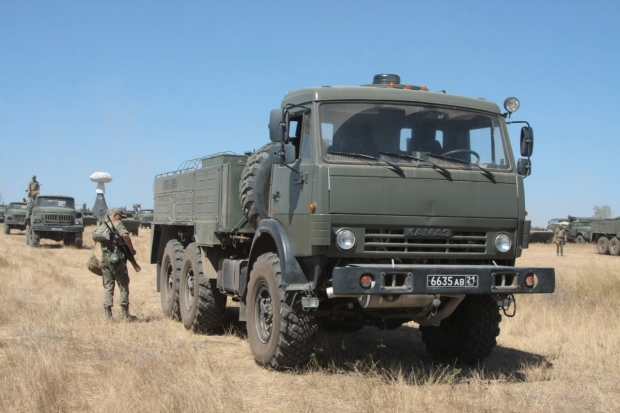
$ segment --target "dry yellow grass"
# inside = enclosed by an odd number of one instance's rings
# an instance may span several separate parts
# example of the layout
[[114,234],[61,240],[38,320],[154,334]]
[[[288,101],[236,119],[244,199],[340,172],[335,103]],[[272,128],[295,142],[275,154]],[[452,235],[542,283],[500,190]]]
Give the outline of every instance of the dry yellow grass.
[[[516,264],[555,267],[557,271],[556,294],[518,298],[516,318],[503,318],[498,347],[484,365],[473,368],[437,364],[427,355],[414,323],[388,333],[368,327],[353,335],[320,335],[311,364],[300,372],[272,372],[256,366],[236,316],[238,309],[230,308],[226,333],[209,336],[191,334],[180,323],[162,318],[155,286],[155,266],[146,263],[150,237],[148,229],[134,240],[143,270],[139,275],[130,270],[131,310],[139,317],[140,323],[104,323],[101,279],[84,269],[92,244],[89,227],[84,249],[64,248],[59,243],[43,240],[41,249],[27,248],[23,234],[0,235],[0,412],[201,412],[205,411],[260,412],[410,412],[545,412],[620,411],[620,305],[620,257],[598,256],[592,246],[567,245],[564,258],[556,257],[551,245],[533,245]],[[119,318],[118,303],[114,315]]]

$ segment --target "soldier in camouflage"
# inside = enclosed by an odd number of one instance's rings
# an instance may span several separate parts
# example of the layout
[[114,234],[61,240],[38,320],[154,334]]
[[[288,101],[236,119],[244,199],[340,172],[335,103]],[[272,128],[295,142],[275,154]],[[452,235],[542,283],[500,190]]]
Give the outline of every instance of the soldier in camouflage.
[[28,184],[26,191],[28,195],[27,206],[27,218],[28,220],[33,210],[34,205],[34,201],[40,192],[40,185],[36,178],[36,175],[33,175],[31,180]]
[[556,245],[556,255],[559,256],[563,256],[563,247],[564,245],[567,241],[567,234],[565,229],[564,231],[563,225],[559,225],[554,234],[554,241]]
[[[101,241],[102,253],[101,265],[103,274],[104,300],[104,307],[106,319],[112,320],[112,311],[115,282],[117,283],[120,291],[120,303],[122,311],[122,318],[128,321],[135,321],[138,319],[129,313],[129,277],[126,264],[127,258],[123,256],[113,241]],[[122,218],[128,217],[123,210],[119,208],[113,208],[108,211],[110,220],[127,245],[133,255],[136,255],[129,233],[121,222]]]

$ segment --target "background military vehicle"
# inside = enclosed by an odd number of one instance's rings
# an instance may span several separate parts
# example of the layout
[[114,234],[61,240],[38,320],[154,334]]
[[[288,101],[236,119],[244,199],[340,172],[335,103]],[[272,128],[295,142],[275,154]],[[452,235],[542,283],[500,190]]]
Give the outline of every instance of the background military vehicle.
[[613,219],[604,219],[592,221],[591,226],[591,233],[590,238],[592,242],[596,243],[598,254],[609,254],[617,256],[620,255],[620,217]]
[[84,228],[80,213],[75,210],[75,203],[72,197],[61,195],[40,195],[33,201],[32,212],[27,222],[26,233],[26,244],[35,247],[39,245],[41,238],[57,241],[63,241],[63,245],[73,245],[78,248],[81,248],[83,244],[83,234]]
[[3,223],[4,221],[5,214],[5,210],[6,206],[3,199],[2,194],[0,194],[0,222]]
[[11,202],[5,209],[4,234],[10,234],[11,229],[24,230],[26,229],[26,225],[27,205],[25,202]]
[[602,218],[584,217],[574,217],[569,215],[568,218],[569,223],[567,229],[567,237],[570,242],[575,242],[579,244],[590,242],[591,236],[591,223],[594,221],[598,221]]
[[141,209],[135,214],[134,218],[136,218],[139,222],[141,227],[142,227],[146,228],[151,226],[151,222],[153,221],[154,214],[154,210],[152,209]]
[[564,229],[567,229],[569,222],[568,218],[553,218],[548,221],[547,231],[548,229],[554,233],[556,229],[558,229],[559,225],[562,225]]
[[533,133],[529,125],[521,129],[520,152],[526,159],[514,161],[506,126],[508,116],[519,107],[516,98],[506,99],[504,114],[494,103],[401,84],[397,75],[376,75],[372,85],[356,87],[313,87],[286,93],[280,109],[272,110],[269,125],[271,143],[248,156],[224,154],[199,159],[192,167],[158,175],[154,183],[154,210],[150,261],[157,264],[157,283],[163,312],[196,332],[220,329],[228,297],[240,303],[239,319],[247,322],[248,338],[256,363],[276,368],[291,367],[309,360],[318,329],[354,331],[368,325],[390,330],[412,320],[418,323],[427,350],[437,358],[475,363],[490,354],[496,343],[502,311],[511,316],[515,294],[553,293],[556,277],[553,268],[515,267],[515,260],[528,245],[530,222],[526,220],[523,178],[530,174]]
[[80,214],[81,214],[82,221],[84,226],[97,225],[98,221],[98,219],[93,213],[86,205],[85,203],[80,207],[76,207],[76,212]]
[[537,227],[531,227],[529,234],[529,243],[549,243],[553,240],[554,232],[545,228]]

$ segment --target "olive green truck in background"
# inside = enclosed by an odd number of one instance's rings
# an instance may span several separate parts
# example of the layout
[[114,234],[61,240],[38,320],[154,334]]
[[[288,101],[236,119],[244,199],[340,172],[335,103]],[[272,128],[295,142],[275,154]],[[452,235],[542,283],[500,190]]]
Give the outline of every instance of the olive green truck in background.
[[30,216],[26,220],[26,244],[32,247],[38,247],[41,239],[50,239],[54,241],[62,241],[65,246],[73,245],[77,248],[82,248],[83,244],[83,235],[84,227],[81,214],[75,210],[75,202],[73,197],[61,195],[39,195],[31,204],[32,210]]
[[616,256],[620,255],[620,218],[613,219],[604,219],[592,221],[591,224],[590,241],[597,244],[596,245],[598,253],[603,255],[608,254]]
[[515,267],[515,260],[528,245],[530,222],[525,220],[524,177],[530,174],[533,133],[529,125],[521,128],[520,153],[527,159],[514,160],[506,126],[511,113],[519,107],[515,97],[505,100],[506,114],[493,103],[402,84],[397,75],[376,75],[373,84],[355,87],[313,87],[286,93],[280,109],[272,110],[269,127],[271,142],[250,155],[222,154],[204,158],[194,167],[162,174],[155,177],[150,263],[157,263],[157,282],[164,314],[181,320],[187,329],[210,332],[221,327],[228,297],[240,303],[240,319],[247,322],[248,341],[257,363],[276,368],[292,367],[309,361],[317,331],[356,331],[367,325],[392,330],[409,321],[417,322],[428,351],[437,358],[475,363],[490,354],[496,343],[502,311],[511,315],[516,294],[553,293],[555,272],[552,268]]
[[3,230],[4,234],[10,234],[11,229],[16,229],[22,231],[26,229],[26,224],[27,206],[25,202],[12,202],[7,206],[5,207],[4,222]]

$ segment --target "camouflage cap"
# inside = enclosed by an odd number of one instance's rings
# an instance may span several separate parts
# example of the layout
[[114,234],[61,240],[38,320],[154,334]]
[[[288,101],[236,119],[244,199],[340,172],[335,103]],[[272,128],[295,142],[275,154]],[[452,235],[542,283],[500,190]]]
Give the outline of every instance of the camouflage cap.
[[109,215],[119,215],[123,218],[127,218],[127,215],[125,211],[122,210],[124,209],[118,208],[110,208],[108,212]]

